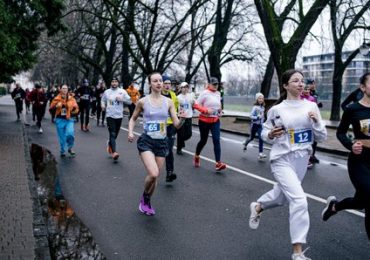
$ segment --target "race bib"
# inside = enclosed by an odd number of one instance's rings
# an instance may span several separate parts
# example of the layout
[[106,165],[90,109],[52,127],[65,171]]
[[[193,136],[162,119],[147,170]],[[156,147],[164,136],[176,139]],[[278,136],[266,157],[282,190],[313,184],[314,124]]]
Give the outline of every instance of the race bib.
[[21,94],[19,93],[15,95],[15,99],[17,99],[21,97]]
[[84,100],[89,100],[90,97],[89,94],[85,94],[80,98]]
[[65,107],[61,109],[61,116],[66,116],[67,114],[67,109]]
[[180,107],[181,108],[185,110],[188,110],[190,108],[190,104],[186,103],[185,104],[181,104]]
[[145,123],[144,128],[145,133],[154,139],[162,139],[166,138],[167,133],[166,132],[166,123],[163,121],[150,121]]
[[292,144],[299,144],[312,143],[313,140],[312,131],[311,129],[288,129],[288,132],[291,145]]
[[119,105],[119,101],[115,100],[108,100],[108,106],[118,106]]
[[368,136],[370,136],[370,119],[363,119],[365,120],[360,120],[360,131],[364,134]]

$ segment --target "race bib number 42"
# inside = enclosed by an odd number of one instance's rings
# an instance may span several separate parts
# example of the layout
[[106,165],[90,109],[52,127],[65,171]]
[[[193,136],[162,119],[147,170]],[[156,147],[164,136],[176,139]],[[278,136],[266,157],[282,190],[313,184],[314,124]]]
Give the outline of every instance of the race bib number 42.
[[288,132],[291,145],[292,144],[299,144],[312,143],[313,138],[311,129],[289,129]]

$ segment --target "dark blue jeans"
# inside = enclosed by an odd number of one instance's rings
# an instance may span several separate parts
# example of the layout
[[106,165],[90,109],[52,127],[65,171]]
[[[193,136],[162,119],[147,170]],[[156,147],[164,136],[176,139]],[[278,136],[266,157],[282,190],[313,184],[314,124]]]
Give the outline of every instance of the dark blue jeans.
[[199,120],[200,141],[198,143],[196,149],[196,155],[199,155],[206,144],[208,139],[209,131],[211,131],[214,148],[215,159],[216,161],[217,162],[221,160],[221,155],[220,134],[220,121],[218,120],[217,122],[213,123],[207,123]]
[[251,132],[250,137],[245,143],[245,147],[246,146],[255,138],[256,134],[258,134],[259,142],[259,152],[262,153],[263,151],[263,141],[261,137],[262,127],[262,125],[260,124],[252,124],[251,128]]

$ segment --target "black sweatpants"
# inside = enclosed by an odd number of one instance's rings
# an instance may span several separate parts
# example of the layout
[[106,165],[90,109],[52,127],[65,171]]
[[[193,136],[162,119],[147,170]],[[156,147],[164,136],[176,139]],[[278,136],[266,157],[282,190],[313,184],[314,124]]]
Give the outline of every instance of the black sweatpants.
[[113,153],[116,152],[116,140],[118,136],[120,129],[122,121],[122,118],[115,119],[115,118],[108,117],[106,118],[109,134],[109,144],[111,148]]
[[356,209],[360,210],[365,209],[365,226],[368,238],[370,241],[370,176],[370,148],[364,148],[362,153],[359,155],[352,154],[351,152],[348,158],[348,170],[350,179],[356,191],[354,197],[346,198],[341,201],[336,203],[335,208],[338,211],[348,209]]

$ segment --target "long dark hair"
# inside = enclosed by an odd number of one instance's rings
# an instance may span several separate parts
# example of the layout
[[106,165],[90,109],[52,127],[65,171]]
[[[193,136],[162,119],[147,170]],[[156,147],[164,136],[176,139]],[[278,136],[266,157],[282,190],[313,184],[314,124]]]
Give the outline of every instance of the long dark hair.
[[[294,69],[291,69],[287,70],[283,73],[281,78],[281,82],[283,85],[287,85],[290,79],[293,74],[298,73],[304,76],[302,72],[299,70]],[[287,98],[287,92],[284,87],[283,90],[279,98],[275,104],[273,105],[275,105],[280,103]]]
[[360,80],[360,84],[365,85],[366,83],[367,78],[370,76],[370,72],[369,72],[365,73],[365,74],[361,76]]

